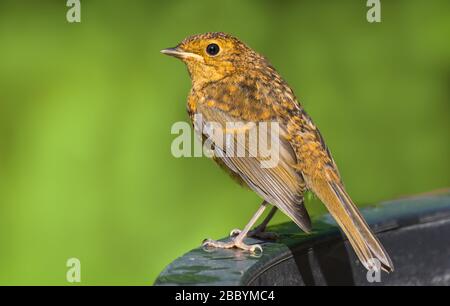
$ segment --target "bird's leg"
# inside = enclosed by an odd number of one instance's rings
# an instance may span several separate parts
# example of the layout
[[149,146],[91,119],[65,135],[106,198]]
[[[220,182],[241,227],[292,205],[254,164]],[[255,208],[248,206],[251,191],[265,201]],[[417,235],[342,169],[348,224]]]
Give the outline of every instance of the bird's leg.
[[[279,236],[275,233],[269,232],[265,232],[266,228],[268,224],[275,214],[277,210],[277,206],[273,206],[271,210],[262,223],[252,230],[248,232],[247,236],[261,239],[266,240],[276,240]],[[235,229],[231,231],[230,236],[236,236],[240,234],[242,230],[236,229]],[[263,202],[266,203],[268,202]]]
[[262,214],[269,203],[264,201],[260,207],[245,227],[243,231],[242,231],[235,237],[229,242],[216,241],[209,239],[205,240],[202,245],[205,247],[226,248],[226,249],[231,248],[237,248],[248,251],[253,252],[258,252],[256,251],[262,252],[262,247],[258,244],[252,245],[248,245],[243,242],[244,239],[247,235],[250,230]]
[[275,214],[277,210],[277,206],[273,206],[271,210],[262,223],[248,233],[249,238],[250,237],[254,237],[264,239],[274,240],[278,238],[277,234],[273,232],[266,232],[266,229],[268,224],[271,220]]

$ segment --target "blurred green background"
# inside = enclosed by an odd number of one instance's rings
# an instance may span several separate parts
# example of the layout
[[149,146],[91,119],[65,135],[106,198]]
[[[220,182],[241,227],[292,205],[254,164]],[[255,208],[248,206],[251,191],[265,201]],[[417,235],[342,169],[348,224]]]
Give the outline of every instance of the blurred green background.
[[[373,25],[366,21],[366,1],[158,1],[82,1],[82,23],[67,23],[65,1],[14,1],[0,1],[0,284],[66,284],[66,260],[74,256],[81,260],[82,284],[152,284],[159,272],[176,257],[197,246],[207,237],[218,238],[225,236],[230,229],[244,226],[261,200],[254,194],[238,186],[207,158],[174,158],[170,153],[172,123],[188,120],[184,106],[191,81],[182,63],[159,53],[162,48],[174,46],[186,36],[207,31],[222,31],[232,33],[269,58],[292,87],[321,130],[334,155],[349,192],[357,203],[363,204],[450,186],[449,156],[450,66],[450,1],[382,1],[382,23]],[[308,205],[313,215],[324,212],[324,207],[315,200],[309,200]],[[275,222],[287,221],[286,217],[278,215]]]

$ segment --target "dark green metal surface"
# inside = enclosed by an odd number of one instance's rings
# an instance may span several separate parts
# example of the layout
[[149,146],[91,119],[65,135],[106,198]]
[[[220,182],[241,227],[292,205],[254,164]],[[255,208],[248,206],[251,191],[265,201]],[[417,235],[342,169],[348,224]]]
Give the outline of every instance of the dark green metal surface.
[[[262,245],[264,251],[259,257],[237,249],[225,250],[221,249],[205,250],[201,248],[194,249],[174,261],[163,271],[155,281],[155,285],[245,285],[258,284],[258,277],[270,270],[280,268],[270,285],[283,284],[291,284],[288,280],[292,277],[289,265],[281,265],[286,263],[299,253],[308,253],[313,246],[320,245],[326,249],[336,247],[335,241],[342,242],[342,236],[333,219],[328,214],[313,220],[313,232],[309,234],[302,233],[294,223],[285,223],[271,227],[269,230],[279,233],[280,237],[276,242],[265,242],[248,238],[245,243],[258,243]],[[385,202],[364,208],[362,212],[373,230],[379,235],[389,232],[394,232],[404,228],[450,219],[450,191],[446,190],[424,195]],[[353,274],[365,272],[347,246],[349,262]]]

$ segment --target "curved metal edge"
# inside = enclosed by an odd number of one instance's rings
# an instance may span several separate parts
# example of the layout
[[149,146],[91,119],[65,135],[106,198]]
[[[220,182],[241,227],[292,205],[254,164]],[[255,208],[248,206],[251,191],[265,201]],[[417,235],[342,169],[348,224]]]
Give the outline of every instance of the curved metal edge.
[[[252,285],[259,276],[283,262],[292,259],[295,253],[303,253],[307,256],[308,251],[315,247],[319,247],[331,242],[343,241],[342,235],[330,215],[326,214],[318,218],[313,222],[314,232],[309,235],[299,232],[295,224],[291,222],[273,226],[269,229],[280,234],[280,240],[275,243],[271,242],[265,242],[249,238],[245,242],[250,243],[259,243],[263,244],[264,252],[261,257],[255,257],[239,250],[213,250],[209,253],[201,248],[194,249],[174,261],[165,268],[155,281],[154,285]],[[450,217],[450,189],[442,191],[384,202],[362,209],[363,214],[375,233],[379,234],[388,231],[411,225],[429,222]]]

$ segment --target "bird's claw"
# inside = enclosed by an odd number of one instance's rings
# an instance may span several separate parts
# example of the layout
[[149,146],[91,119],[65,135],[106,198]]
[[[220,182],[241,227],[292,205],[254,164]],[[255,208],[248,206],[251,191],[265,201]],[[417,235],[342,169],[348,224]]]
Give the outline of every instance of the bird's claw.
[[236,248],[253,253],[258,254],[262,254],[263,250],[262,246],[258,244],[250,245],[245,244],[243,241],[234,239],[228,242],[224,242],[212,240],[211,239],[207,239],[203,241],[202,246],[204,248],[218,248],[227,249]]
[[231,230],[231,231],[229,236],[232,237],[238,236],[241,232],[241,230],[239,229],[235,229]]
[[255,244],[250,246],[251,247],[249,251],[256,254],[262,254],[263,252],[262,246],[259,244]]

